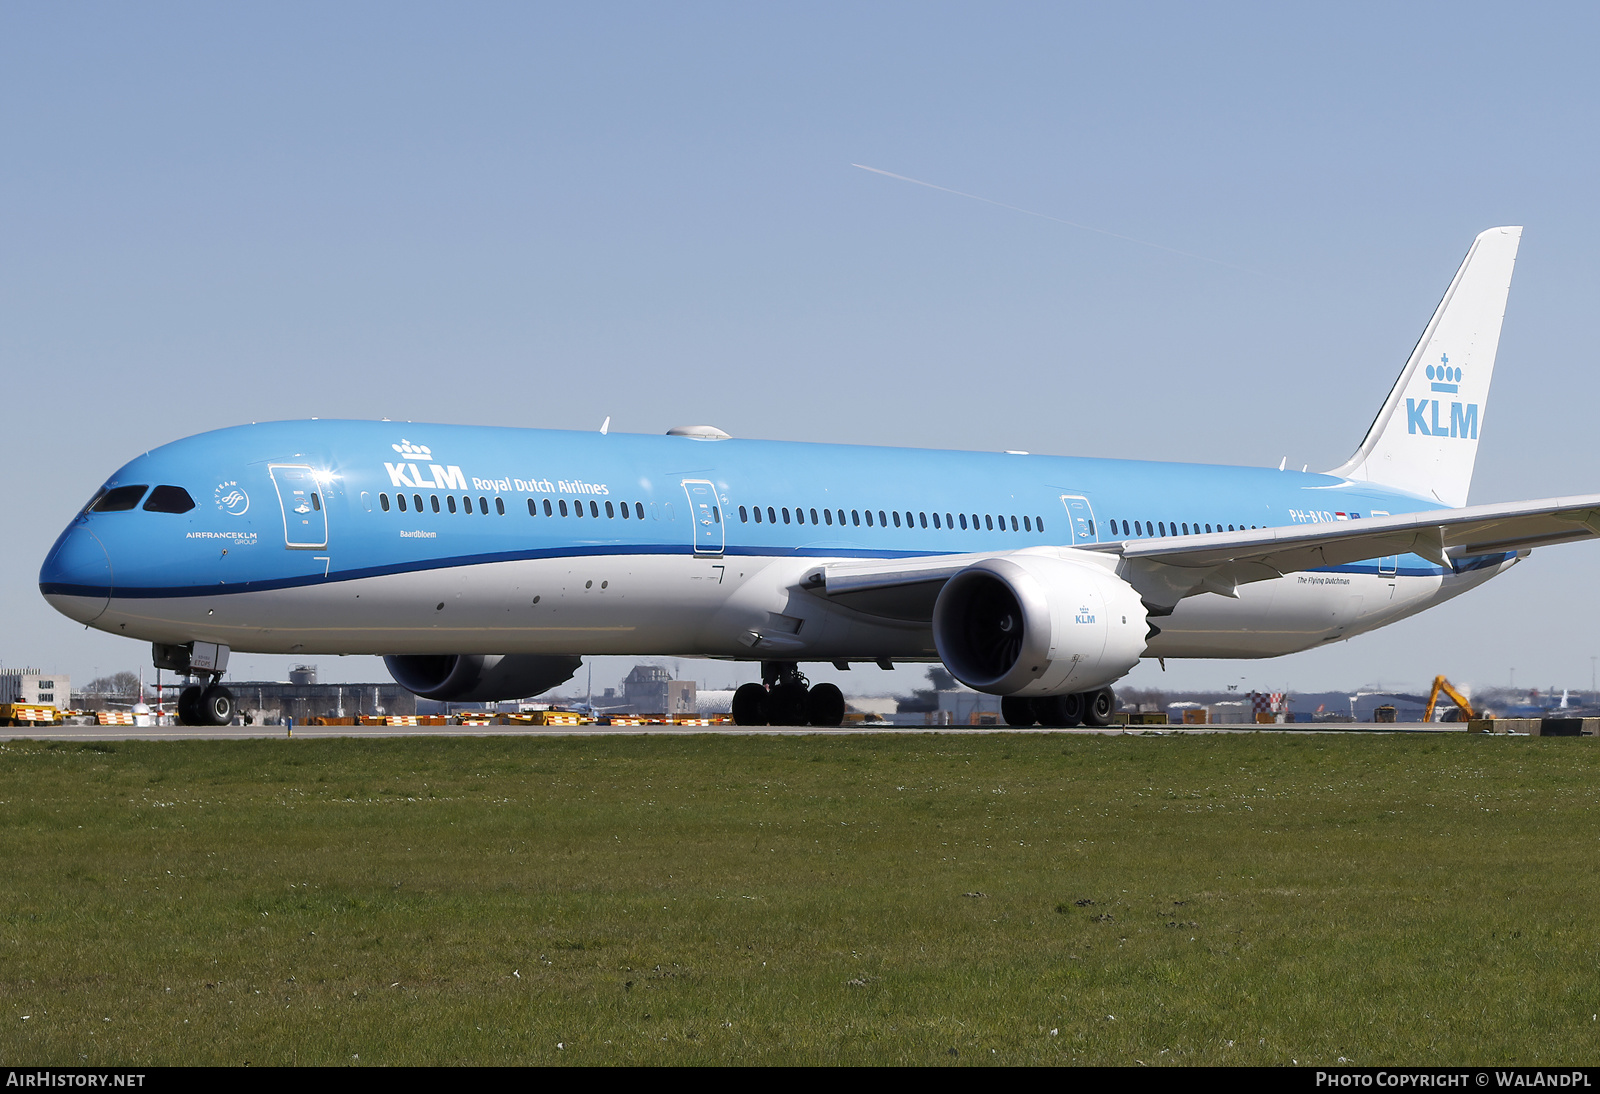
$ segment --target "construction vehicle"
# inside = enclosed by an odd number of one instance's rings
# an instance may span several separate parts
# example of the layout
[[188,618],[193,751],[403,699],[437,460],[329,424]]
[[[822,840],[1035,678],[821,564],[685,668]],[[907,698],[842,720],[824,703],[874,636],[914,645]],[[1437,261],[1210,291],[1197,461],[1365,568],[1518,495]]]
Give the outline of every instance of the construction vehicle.
[[1441,674],[1435,677],[1427,703],[1424,722],[1433,722],[1435,709],[1441,691],[1456,704],[1457,710],[1446,714],[1446,721],[1468,721],[1477,716],[1469,701]]

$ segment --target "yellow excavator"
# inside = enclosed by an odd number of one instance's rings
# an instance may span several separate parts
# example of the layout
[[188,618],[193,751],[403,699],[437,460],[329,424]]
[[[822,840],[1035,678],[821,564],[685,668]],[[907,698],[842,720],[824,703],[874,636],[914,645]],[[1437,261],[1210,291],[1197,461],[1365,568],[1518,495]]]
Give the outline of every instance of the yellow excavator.
[[1439,674],[1434,681],[1427,703],[1424,722],[1433,722],[1436,705],[1441,692],[1448,696],[1456,705],[1458,709],[1453,720],[1472,720],[1475,716],[1474,709],[1466,698],[1452,686],[1445,676]]

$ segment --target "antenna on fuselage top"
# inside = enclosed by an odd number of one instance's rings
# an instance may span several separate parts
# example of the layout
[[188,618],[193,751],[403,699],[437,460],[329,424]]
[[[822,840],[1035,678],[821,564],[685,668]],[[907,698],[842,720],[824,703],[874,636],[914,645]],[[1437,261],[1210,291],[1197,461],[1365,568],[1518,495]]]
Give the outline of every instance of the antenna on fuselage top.
[[604,435],[608,433],[609,425],[611,420],[611,416],[607,416],[599,430],[600,434]]

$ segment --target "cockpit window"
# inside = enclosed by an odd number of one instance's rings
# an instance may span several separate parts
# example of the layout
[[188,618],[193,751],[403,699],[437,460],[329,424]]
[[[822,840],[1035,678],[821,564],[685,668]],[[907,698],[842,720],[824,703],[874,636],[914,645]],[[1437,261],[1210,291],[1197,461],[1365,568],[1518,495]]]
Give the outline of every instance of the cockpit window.
[[167,485],[157,485],[143,506],[144,511],[177,514],[187,512],[195,507],[195,503],[189,493],[182,487]]
[[104,493],[91,507],[90,511],[100,513],[133,510],[148,489],[148,485],[129,485],[114,488]]

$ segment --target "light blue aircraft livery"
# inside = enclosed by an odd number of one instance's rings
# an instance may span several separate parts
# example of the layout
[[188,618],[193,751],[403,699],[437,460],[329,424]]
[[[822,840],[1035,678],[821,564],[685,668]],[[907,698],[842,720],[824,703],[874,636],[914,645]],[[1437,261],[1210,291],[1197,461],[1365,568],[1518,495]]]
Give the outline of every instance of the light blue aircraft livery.
[[397,681],[422,696],[462,702],[527,697],[570,679],[585,654],[703,657],[759,662],[761,678],[735,693],[738,723],[839,725],[845,704],[835,685],[807,686],[802,663],[940,661],[965,685],[1000,696],[1008,724],[1108,724],[1116,702],[1110,687],[1144,657],[1270,657],[1371,631],[1468,591],[1542,546],[1600,534],[1600,495],[1466,507],[1520,229],[1505,226],[1478,236],[1360,446],[1344,466],[1325,472],[744,440],[703,425],[658,436],[327,420],[255,424],[214,431],[156,448],[118,469],[58,538],[39,575],[43,596],[70,619],[153,644],[155,664],[191,677],[179,709],[187,724],[224,724],[235,712],[223,680],[229,653],[382,654]]

